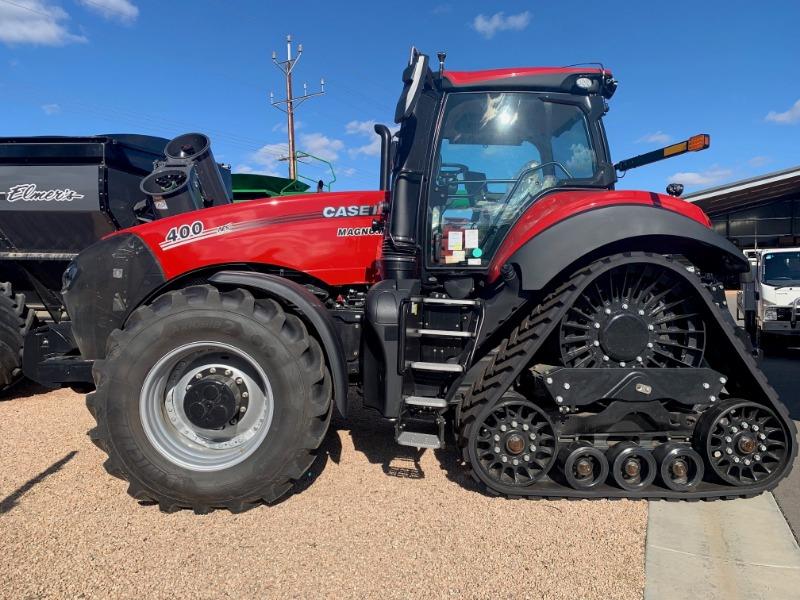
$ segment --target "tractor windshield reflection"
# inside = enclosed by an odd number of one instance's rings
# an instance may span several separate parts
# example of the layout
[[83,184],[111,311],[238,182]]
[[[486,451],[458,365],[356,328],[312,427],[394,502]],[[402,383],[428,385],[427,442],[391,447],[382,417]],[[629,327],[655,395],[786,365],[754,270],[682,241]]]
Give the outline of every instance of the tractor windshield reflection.
[[485,266],[509,227],[536,197],[548,189],[565,185],[591,185],[597,171],[597,161],[584,112],[578,106],[548,101],[534,93],[512,92],[508,93],[464,93],[450,95],[446,105],[429,198],[429,223],[433,244],[432,260],[436,264],[463,264],[467,266]]

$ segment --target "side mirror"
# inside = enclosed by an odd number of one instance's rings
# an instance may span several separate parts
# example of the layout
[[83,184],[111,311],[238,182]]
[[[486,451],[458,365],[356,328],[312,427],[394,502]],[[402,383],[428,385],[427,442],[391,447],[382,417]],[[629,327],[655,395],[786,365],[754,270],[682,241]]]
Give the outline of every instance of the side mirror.
[[684,185],[679,183],[671,183],[667,185],[666,190],[667,194],[674,197],[680,197],[684,190]]
[[412,114],[422,92],[426,78],[429,76],[430,72],[428,65],[428,56],[417,51],[416,48],[412,48],[410,61],[408,66],[403,73],[403,77],[404,87],[397,105],[395,115],[395,122],[399,123],[410,116]]

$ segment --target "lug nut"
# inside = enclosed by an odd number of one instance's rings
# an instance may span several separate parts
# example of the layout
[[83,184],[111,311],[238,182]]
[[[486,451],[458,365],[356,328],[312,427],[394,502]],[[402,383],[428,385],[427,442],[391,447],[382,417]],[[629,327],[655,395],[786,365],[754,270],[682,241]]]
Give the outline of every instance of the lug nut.
[[739,463],[740,462],[740,458],[738,456],[734,456],[733,458],[733,462],[735,463]]
[[600,329],[601,326],[600,323],[595,322],[594,324],[594,328],[596,329]]
[[517,428],[518,426],[518,425],[517,421],[513,420],[511,424],[513,428]]
[[750,459],[745,459],[744,462],[745,465],[748,466],[752,463],[751,462]]
[[759,445],[759,450],[762,452],[766,452],[767,450],[767,446],[763,444]]
[[732,440],[731,436],[726,436],[725,435],[724,440],[727,443],[731,443],[732,441]]
[[715,450],[713,454],[714,458],[720,458],[722,455],[722,451],[721,453],[718,449],[716,452]]
[[247,409],[247,407],[246,406],[241,406],[240,409],[240,413],[245,413]]
[[749,428],[749,424],[748,423],[743,421],[740,425],[741,425],[742,429],[747,429]]
[[645,312],[643,309],[640,309],[639,308],[638,313],[640,316],[644,316]]
[[733,450],[729,447],[725,449],[726,454],[731,455],[733,452]]
[[637,356],[636,359],[637,362],[642,363],[643,361],[643,360],[641,356]]
[[564,400],[562,396],[561,397],[560,395],[556,397],[556,402],[559,404],[563,403]]
[[531,440],[535,440],[536,438],[536,434],[531,432],[529,436]]
[[654,344],[652,342],[648,342],[647,344],[647,348],[649,349],[653,349],[654,348]]
[[195,379],[202,379],[202,375],[201,373],[197,373],[195,376]]
[[566,390],[570,389],[570,384],[567,382],[566,381],[563,385],[564,389]]
[[209,370],[209,373],[213,374],[216,373],[216,369],[215,367],[211,367]]
[[719,380],[722,385],[726,384],[727,380],[725,377],[720,377]]
[[603,361],[609,361],[609,357],[608,355],[604,355],[603,357]]
[[531,452],[535,452],[536,450],[536,446],[533,444],[532,443],[529,447],[529,449]]
[[760,440],[764,440],[766,439],[766,435],[764,433],[760,433],[759,432],[758,437]]
[[549,385],[553,384],[553,379],[552,377],[548,377],[547,379],[546,377],[546,383]]
[[243,383],[243,379],[241,377],[237,377],[235,380],[235,383],[241,385]]
[[622,309],[625,310],[626,310],[630,307],[629,306],[627,303],[623,303],[622,305]]
[[512,464],[515,466],[517,466],[519,463],[518,458],[517,460],[516,458],[512,460]]
[[710,388],[710,384],[706,382],[705,381],[702,385],[704,389],[708,389]]
[[611,310],[610,308],[606,308],[604,312],[606,313],[604,314],[610,315],[612,311]]
[[241,394],[243,398],[247,398],[249,397],[249,393],[246,391],[245,391]]
[[600,342],[597,340],[596,339],[593,343],[593,344],[595,347],[599,347],[600,346]]
[[523,460],[527,462],[531,461],[530,460],[530,456],[529,454],[525,454],[524,456],[523,454]]
[[654,331],[654,326],[651,324],[648,325],[648,330],[650,331]]
[[621,362],[619,363],[620,367],[626,367],[626,362]]
[[504,424],[503,423],[500,427],[500,430],[504,432],[507,431],[507,426]]
[[504,463],[508,462],[508,460],[507,456],[503,455],[502,457],[501,455],[501,461]]
[[495,434],[493,437],[494,441],[500,441],[500,437],[499,434]]
[[759,427],[757,424],[754,424],[751,428],[753,432],[758,432],[760,428]]
[[736,433],[740,430],[735,426],[732,426],[730,429],[731,432],[735,434]]
[[524,423],[522,427],[524,429],[522,430],[528,431],[530,427],[527,423]]
[[499,453],[498,454],[501,452],[501,448],[499,446],[495,446],[494,449],[495,453]]
[[761,458],[760,454],[755,454],[753,457],[754,460],[756,461],[760,461],[761,459]]

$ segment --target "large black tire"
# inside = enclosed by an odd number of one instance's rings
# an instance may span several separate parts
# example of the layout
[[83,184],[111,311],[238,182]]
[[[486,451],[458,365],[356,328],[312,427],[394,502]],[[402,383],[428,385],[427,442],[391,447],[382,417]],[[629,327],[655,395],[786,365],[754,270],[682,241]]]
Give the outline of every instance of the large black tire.
[[[98,389],[87,397],[87,405],[98,425],[89,432],[91,439],[110,456],[103,465],[109,473],[130,482],[128,493],[139,500],[157,502],[161,510],[169,512],[187,507],[203,514],[217,507],[240,513],[262,502],[272,503],[282,496],[307,472],[328,429],[332,410],[331,378],[319,343],[309,335],[301,319],[284,311],[275,300],[255,300],[250,292],[239,289],[224,293],[205,284],[168,293],[134,312],[123,330],[117,330],[109,337],[106,358],[95,363],[93,376]],[[230,467],[210,472],[186,469],[165,458],[147,438],[140,414],[140,392],[145,378],[159,359],[175,349],[200,340],[229,344],[253,357],[268,378],[274,399],[273,417],[265,438],[246,459]]]
[[0,391],[3,391],[22,378],[22,356],[25,337],[32,325],[34,318],[33,311],[28,310],[25,304],[25,295],[20,293],[14,293],[11,284],[7,282],[0,282]]

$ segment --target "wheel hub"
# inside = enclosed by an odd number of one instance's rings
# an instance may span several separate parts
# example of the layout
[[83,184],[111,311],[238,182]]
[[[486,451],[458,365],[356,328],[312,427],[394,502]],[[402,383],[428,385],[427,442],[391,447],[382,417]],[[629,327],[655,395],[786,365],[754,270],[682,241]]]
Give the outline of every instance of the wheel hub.
[[240,397],[234,381],[221,375],[209,375],[190,385],[184,397],[184,410],[191,423],[199,427],[207,429],[218,429],[223,427],[239,414]]
[[630,458],[624,464],[624,469],[626,476],[633,479],[639,476],[641,471],[641,465],[638,459]]
[[506,440],[506,447],[508,451],[512,454],[517,455],[523,452],[525,448],[525,440],[521,435],[517,433],[512,433]]
[[578,476],[582,478],[590,477],[593,472],[593,465],[592,461],[588,458],[581,458],[576,462],[575,469]]
[[688,474],[688,466],[685,461],[679,459],[675,459],[671,464],[671,470],[674,476],[679,479],[685,479]]
[[650,336],[647,326],[643,319],[629,313],[614,314],[601,331],[599,338],[601,346],[609,357],[616,361],[631,361],[645,353]]
[[738,440],[737,444],[740,451],[745,454],[752,454],[757,448],[757,444],[755,439],[750,435],[741,435]]

